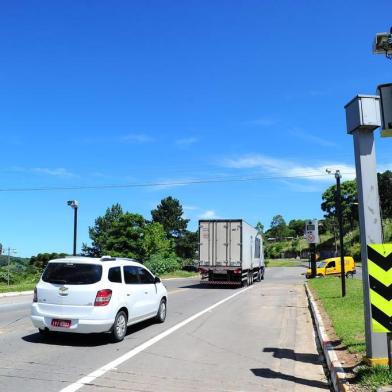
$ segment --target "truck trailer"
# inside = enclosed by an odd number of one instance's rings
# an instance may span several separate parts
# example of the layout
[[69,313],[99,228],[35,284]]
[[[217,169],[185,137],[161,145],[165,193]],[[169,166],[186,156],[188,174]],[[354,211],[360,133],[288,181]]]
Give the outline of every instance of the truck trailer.
[[234,285],[251,285],[255,281],[263,280],[265,267],[263,250],[262,237],[261,233],[242,219],[216,219],[214,220],[199,220],[199,271],[201,275],[201,283],[211,284]]

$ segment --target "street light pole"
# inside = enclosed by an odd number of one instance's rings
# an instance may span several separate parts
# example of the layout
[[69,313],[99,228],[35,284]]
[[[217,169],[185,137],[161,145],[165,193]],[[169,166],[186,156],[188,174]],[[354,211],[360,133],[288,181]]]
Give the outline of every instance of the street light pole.
[[[345,297],[346,293],[345,271],[344,256],[343,232],[343,221],[342,217],[341,198],[341,186],[340,182],[341,176],[340,170],[336,170],[334,174],[336,181],[336,189],[335,198],[336,214],[338,219],[339,231],[340,249],[341,271],[341,285],[342,297]],[[332,174],[332,171],[330,169],[326,169],[327,174]],[[336,238],[335,240],[335,247],[336,245]],[[335,229],[334,232],[335,234]]]
[[73,255],[76,256],[76,252],[77,234],[77,215],[78,209],[77,205],[74,209],[74,228],[73,245]]
[[66,203],[74,210],[74,223],[73,242],[73,256],[76,256],[76,252],[77,236],[77,221],[78,205],[78,201],[74,200],[71,200]]
[[336,182],[336,208],[338,219],[339,228],[340,246],[340,250],[341,272],[341,283],[342,297],[345,297],[346,293],[345,270],[344,255],[343,232],[342,212],[341,203],[341,190],[340,183],[341,175],[339,170],[336,170],[335,174]]

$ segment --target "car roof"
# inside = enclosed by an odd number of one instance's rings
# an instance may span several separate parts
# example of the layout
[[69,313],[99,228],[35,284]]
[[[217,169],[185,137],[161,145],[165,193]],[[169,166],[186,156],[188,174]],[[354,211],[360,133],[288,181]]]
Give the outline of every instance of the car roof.
[[[320,261],[324,261],[327,262],[330,261],[340,261],[341,259],[341,257],[339,256],[337,257],[328,258]],[[344,256],[345,261],[346,260],[349,259],[353,259],[352,256]]]
[[111,265],[109,266],[118,265],[128,265],[141,266],[142,264],[133,259],[116,257],[103,256],[102,258],[98,258],[78,256],[67,256],[69,257],[54,259],[50,260],[49,263],[71,263],[90,264]]

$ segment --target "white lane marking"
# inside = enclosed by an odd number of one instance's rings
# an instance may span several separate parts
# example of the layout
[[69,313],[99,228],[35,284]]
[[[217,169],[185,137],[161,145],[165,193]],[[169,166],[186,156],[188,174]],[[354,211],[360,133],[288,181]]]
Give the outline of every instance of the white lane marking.
[[92,383],[95,379],[116,368],[120,365],[138,354],[186,325],[208,312],[235,297],[256,286],[250,286],[227,297],[222,300],[184,320],[158,335],[145,342],[109,363],[96,370],[72,384],[62,389],[60,392],[74,392],[86,385]]

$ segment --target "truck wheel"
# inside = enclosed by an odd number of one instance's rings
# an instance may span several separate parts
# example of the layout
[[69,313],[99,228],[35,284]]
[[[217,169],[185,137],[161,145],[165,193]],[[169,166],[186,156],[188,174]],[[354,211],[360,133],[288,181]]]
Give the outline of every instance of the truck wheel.
[[264,280],[265,269],[263,267],[262,272],[260,270],[261,278],[260,280]]

